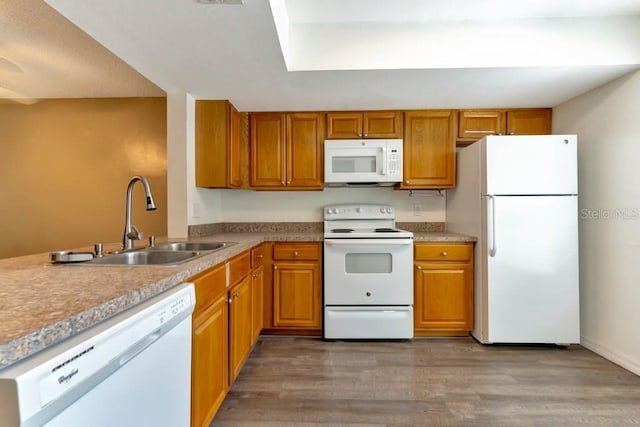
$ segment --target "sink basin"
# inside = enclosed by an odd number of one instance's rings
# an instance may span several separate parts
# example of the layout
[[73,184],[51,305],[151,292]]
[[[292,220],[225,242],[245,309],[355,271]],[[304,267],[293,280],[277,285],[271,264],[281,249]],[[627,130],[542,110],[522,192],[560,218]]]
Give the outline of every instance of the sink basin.
[[209,251],[220,250],[236,243],[222,242],[168,242],[159,244],[149,249],[156,251]]
[[148,250],[144,249],[142,250],[137,250],[108,255],[88,261],[89,264],[116,265],[166,265],[177,264],[188,261],[200,256],[204,255],[204,253],[195,251],[178,251]]

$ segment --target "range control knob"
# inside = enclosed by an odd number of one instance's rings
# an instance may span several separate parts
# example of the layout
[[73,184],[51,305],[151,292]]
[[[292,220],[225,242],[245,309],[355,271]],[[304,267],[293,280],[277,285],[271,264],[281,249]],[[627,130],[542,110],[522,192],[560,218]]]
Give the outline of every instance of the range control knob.
[[385,213],[385,208],[383,207],[381,207],[380,210],[381,213]]
[[339,212],[338,208],[333,208],[332,211],[333,214],[338,214]]
[[388,207],[386,209],[387,214],[388,213],[392,213],[392,208]]
[[356,210],[357,213],[361,213],[362,212],[362,208],[361,207],[357,207]]

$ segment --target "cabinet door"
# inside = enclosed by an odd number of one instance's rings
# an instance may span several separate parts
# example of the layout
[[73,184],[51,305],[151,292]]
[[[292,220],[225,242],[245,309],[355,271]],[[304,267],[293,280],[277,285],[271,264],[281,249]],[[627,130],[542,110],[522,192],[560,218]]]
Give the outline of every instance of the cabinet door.
[[251,284],[250,276],[246,276],[240,283],[230,290],[229,295],[230,304],[229,327],[230,357],[229,384],[232,384],[239,372],[252,346],[252,334],[253,330],[251,322],[252,316],[252,307]]
[[263,289],[264,283],[264,267],[261,265],[252,271],[251,275],[252,285],[251,283],[252,291],[252,327],[253,331],[252,336],[252,343],[255,343],[263,327],[263,297],[264,293]]
[[286,183],[285,123],[285,113],[251,113],[250,118],[250,186],[255,187],[284,187]]
[[473,274],[470,264],[448,264],[423,262],[416,264],[414,275],[415,284],[414,307],[414,325],[416,329],[451,330],[458,330],[469,331],[472,327],[472,292]]
[[506,112],[506,130],[508,135],[538,135],[551,134],[551,124],[552,110],[540,108],[541,109],[532,109],[512,110]]
[[191,412],[191,426],[196,427],[209,426],[217,410],[223,401],[228,387],[228,329],[227,298],[225,294],[209,308],[193,319],[192,351]]
[[363,138],[403,138],[403,112],[385,111],[372,111],[363,113]]
[[320,302],[320,262],[291,262],[281,261],[274,264],[273,303],[274,318],[273,323],[275,327],[312,328],[320,328],[321,309]]
[[505,133],[505,114],[503,111],[491,110],[464,110],[458,112],[458,138],[463,139],[469,139],[476,140],[488,135],[497,135]]
[[240,141],[241,126],[239,113],[232,104],[225,100],[197,100],[195,107],[195,141],[196,185],[200,187],[213,188],[234,188],[241,186]]
[[286,117],[286,143],[287,163],[286,186],[293,188],[314,188],[321,189],[323,185],[323,152],[324,130],[324,115],[320,113],[288,113]]
[[361,138],[363,135],[363,114],[360,112],[332,112],[326,114],[327,128],[327,139],[344,139]]
[[455,186],[455,116],[453,112],[448,110],[429,110],[425,111],[411,111],[405,112],[404,147],[404,155],[403,159],[404,165],[403,182],[399,188],[406,189],[433,188],[451,188]]

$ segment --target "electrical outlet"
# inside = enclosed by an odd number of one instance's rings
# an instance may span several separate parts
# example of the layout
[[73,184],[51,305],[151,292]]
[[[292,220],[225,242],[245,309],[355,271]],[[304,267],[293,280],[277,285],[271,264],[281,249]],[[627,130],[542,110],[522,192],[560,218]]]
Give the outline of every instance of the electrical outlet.
[[417,203],[414,203],[413,208],[413,212],[414,216],[422,216],[422,208],[421,204]]

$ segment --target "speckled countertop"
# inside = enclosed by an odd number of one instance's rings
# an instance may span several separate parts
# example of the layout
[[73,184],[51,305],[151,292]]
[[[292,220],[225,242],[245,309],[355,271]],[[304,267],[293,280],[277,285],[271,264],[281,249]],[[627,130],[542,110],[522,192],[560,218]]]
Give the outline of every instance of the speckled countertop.
[[[182,264],[171,266],[133,266],[66,264],[53,265],[48,262],[48,253],[0,260],[0,369],[76,334],[106,319],[183,282],[190,277],[212,266],[226,261],[236,255],[264,241],[323,241],[322,231],[300,232],[222,233],[206,237],[191,238],[190,241],[225,241],[237,243],[224,249]],[[419,232],[415,234],[415,241],[475,241],[468,236],[438,232]]]
[[462,234],[447,232],[414,232],[414,242],[446,242],[450,243],[469,242],[475,242],[478,240],[475,237]]

